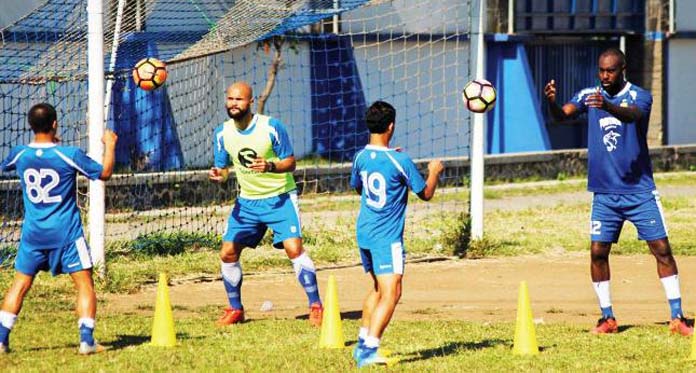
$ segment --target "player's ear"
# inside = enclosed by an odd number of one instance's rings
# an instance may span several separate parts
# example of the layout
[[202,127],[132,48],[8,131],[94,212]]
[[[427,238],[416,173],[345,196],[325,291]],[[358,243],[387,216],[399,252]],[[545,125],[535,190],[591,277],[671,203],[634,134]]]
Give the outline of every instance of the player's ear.
[[53,124],[52,125],[52,130],[56,131],[57,129],[57,120],[54,120]]

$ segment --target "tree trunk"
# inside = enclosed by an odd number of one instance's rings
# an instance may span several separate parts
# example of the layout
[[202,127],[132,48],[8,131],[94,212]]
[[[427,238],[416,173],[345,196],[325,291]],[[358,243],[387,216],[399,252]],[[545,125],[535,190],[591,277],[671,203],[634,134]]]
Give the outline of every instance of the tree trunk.
[[[267,77],[267,81],[264,89],[258,99],[257,108],[257,113],[262,114],[264,113],[265,105],[273,90],[275,83],[278,71],[282,62],[282,46],[284,42],[284,38],[280,37],[274,37],[272,41],[274,48],[274,53],[273,60],[269,69]],[[265,43],[269,43],[267,40]]]

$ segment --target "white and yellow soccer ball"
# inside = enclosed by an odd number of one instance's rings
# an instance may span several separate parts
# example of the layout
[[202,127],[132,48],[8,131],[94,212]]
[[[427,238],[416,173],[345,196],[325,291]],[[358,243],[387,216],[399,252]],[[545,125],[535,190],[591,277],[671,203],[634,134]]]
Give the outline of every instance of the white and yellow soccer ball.
[[488,81],[483,79],[476,79],[467,83],[464,88],[462,94],[462,98],[467,109],[475,113],[484,113],[492,109],[495,105],[497,94],[495,87]]
[[149,91],[153,90],[163,85],[167,78],[166,64],[161,60],[151,57],[147,57],[137,62],[133,69],[132,73],[134,81],[138,87],[144,90]]

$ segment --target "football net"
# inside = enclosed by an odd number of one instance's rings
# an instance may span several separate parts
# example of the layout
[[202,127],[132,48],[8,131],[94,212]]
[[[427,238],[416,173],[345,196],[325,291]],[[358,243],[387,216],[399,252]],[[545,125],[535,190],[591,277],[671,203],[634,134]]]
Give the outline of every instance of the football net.
[[[287,126],[299,164],[295,176],[301,195],[300,201],[306,245],[310,251],[332,243],[344,245],[347,253],[355,252],[354,223],[359,207],[359,197],[349,189],[351,158],[369,139],[362,117],[373,100],[386,100],[397,108],[396,132],[391,143],[407,152],[426,174],[428,159],[443,158],[446,166],[435,201],[425,204],[411,196],[405,233],[409,253],[436,252],[448,255],[466,234],[470,116],[461,101],[461,90],[471,77],[470,66],[471,5],[469,1],[435,0],[426,2],[367,0],[104,0],[104,42],[106,78],[105,124],[118,133],[116,174],[106,185],[106,250],[158,235],[184,233],[221,236],[238,188],[234,177],[224,186],[207,182],[207,172],[213,161],[213,129],[227,119],[224,104],[225,87],[237,80],[249,81],[255,92],[255,110],[278,118]],[[29,142],[32,136],[25,120],[29,106],[45,100],[57,107],[61,143],[87,148],[87,0],[48,0],[0,31],[0,155],[5,158],[12,146]],[[23,211],[21,191],[15,174],[2,174],[0,182],[1,215],[0,250],[6,265],[18,246]],[[144,57],[155,57],[167,63],[168,78],[164,86],[149,92],[135,87],[131,73],[133,65]],[[87,182],[81,180],[78,189],[82,209],[88,209]]]

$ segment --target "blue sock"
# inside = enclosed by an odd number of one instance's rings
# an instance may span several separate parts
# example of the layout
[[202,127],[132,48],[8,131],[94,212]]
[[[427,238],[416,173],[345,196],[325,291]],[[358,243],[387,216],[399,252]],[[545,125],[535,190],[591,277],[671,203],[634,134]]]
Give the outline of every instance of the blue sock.
[[674,299],[670,299],[668,300],[671,312],[671,317],[672,319],[679,318],[683,317],[683,314],[681,302],[681,298],[676,298]]
[[317,303],[321,304],[316,277],[315,271],[307,270],[309,269],[302,268],[298,274],[298,278],[308,297],[309,304]]
[[223,262],[221,266],[222,268],[222,277],[229,303],[231,308],[238,309],[243,309],[243,306],[241,302],[241,288],[243,281],[243,279],[241,267],[238,262],[230,263],[225,263]]
[[79,328],[80,336],[80,342],[84,342],[91,346],[93,346],[95,342],[93,336],[94,328],[91,328],[83,324],[80,324]]
[[9,346],[9,337],[11,329],[7,328],[1,324],[0,325],[0,343],[3,343],[6,347]]
[[612,306],[608,306],[610,307],[600,307],[601,309],[603,319],[604,318],[614,318],[613,309],[612,311]]

